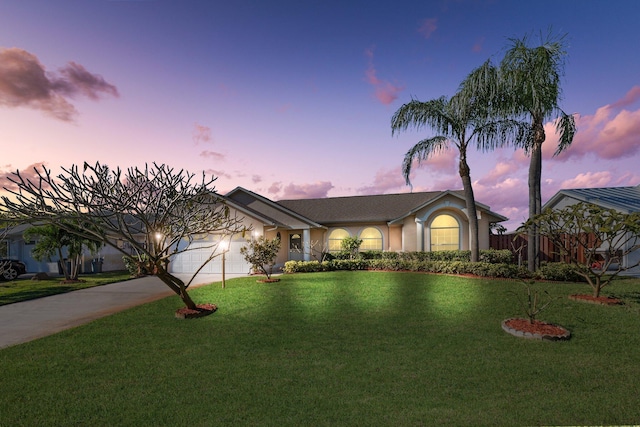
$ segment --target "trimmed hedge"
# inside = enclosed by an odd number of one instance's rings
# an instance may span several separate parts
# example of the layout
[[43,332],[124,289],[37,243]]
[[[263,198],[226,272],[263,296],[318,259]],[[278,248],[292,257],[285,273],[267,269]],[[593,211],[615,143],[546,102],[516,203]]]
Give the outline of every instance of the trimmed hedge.
[[405,260],[385,260],[381,259],[369,260],[360,259],[356,260],[335,260],[322,262],[314,261],[286,261],[283,272],[288,273],[315,272],[341,270],[370,270],[427,272],[453,274],[470,274],[482,277],[520,278],[529,277],[526,268],[511,264],[495,264],[484,262],[473,263],[464,261],[427,261]]
[[480,256],[481,261],[474,263],[470,262],[470,251],[407,252],[405,253],[364,251],[358,259],[345,259],[333,258],[327,261],[286,261],[283,271],[287,273],[314,272],[341,270],[353,270],[407,271],[453,274],[468,274],[483,277],[506,278],[518,279],[531,278],[540,280],[563,281],[584,281],[575,272],[575,267],[569,264],[559,263],[546,263],[535,274],[531,274],[527,269],[513,263],[513,254],[508,250],[482,250]]

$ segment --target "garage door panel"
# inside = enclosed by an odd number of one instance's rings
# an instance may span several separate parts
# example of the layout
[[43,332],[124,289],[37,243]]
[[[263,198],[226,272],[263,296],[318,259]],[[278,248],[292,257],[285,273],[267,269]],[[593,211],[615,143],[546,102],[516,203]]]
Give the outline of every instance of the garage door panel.
[[[193,242],[190,250],[181,253],[174,256],[170,264],[170,271],[174,273],[187,274],[193,274],[207,260],[213,248],[207,247],[212,242]],[[239,250],[247,243],[244,241],[235,241],[230,243],[229,249],[225,256],[225,272],[232,274],[246,274],[250,272],[251,266],[244,259]],[[201,273],[222,273],[222,256],[220,253],[201,270]]]

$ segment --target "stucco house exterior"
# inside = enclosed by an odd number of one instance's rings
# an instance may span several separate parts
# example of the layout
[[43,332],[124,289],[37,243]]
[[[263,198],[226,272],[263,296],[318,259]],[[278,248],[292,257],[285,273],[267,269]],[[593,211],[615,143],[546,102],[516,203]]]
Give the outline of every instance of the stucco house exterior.
[[[640,185],[635,186],[572,189],[560,190],[543,205],[543,209],[549,208],[558,210],[581,202],[594,204],[607,209],[614,209],[622,213],[627,213],[640,212]],[[623,267],[632,266],[636,264],[640,261],[640,250],[634,250],[622,258],[621,262]],[[621,274],[634,275],[640,275],[640,266],[625,271]],[[627,244],[634,244],[633,240]]]
[[[280,268],[287,260],[320,260],[323,252],[340,251],[340,241],[347,236],[358,237],[363,240],[360,250],[399,251],[469,250],[469,223],[462,191],[438,191],[395,194],[274,201],[240,186],[224,195],[219,195],[225,202],[233,215],[242,218],[243,224],[253,231],[246,234],[233,236],[229,245],[225,250],[225,272],[235,274],[246,274],[250,272],[250,266],[239,252],[249,239],[264,236],[270,239],[280,236],[281,246],[275,265]],[[220,239],[220,236],[204,236],[200,241],[196,240],[193,245],[203,245],[202,250],[192,250],[174,256],[169,267],[173,274],[193,274],[210,254],[210,240]],[[13,230],[9,248],[9,256],[25,261],[29,272],[51,271],[54,267],[46,263],[37,262],[30,257],[30,249],[35,242],[23,242],[20,230]],[[488,206],[477,203],[480,249],[489,249],[490,225],[508,219],[490,210]],[[121,254],[113,248],[104,247],[99,255],[86,254],[87,264],[84,271],[90,271],[90,260],[98,256],[104,259],[103,271],[124,268]],[[204,267],[201,273],[220,273],[222,269],[222,257],[217,257]]]
[[[360,250],[400,251],[469,250],[469,223],[462,191],[441,191],[378,195],[273,201],[263,196],[243,188],[239,187],[223,196],[229,206],[237,212],[253,230],[251,236],[235,236],[225,257],[227,273],[246,273],[251,269],[238,252],[248,239],[263,236],[270,239],[280,236],[281,248],[276,260],[276,266],[282,266],[287,260],[320,260],[323,251],[340,251],[340,241],[347,236],[358,237],[363,240]],[[481,249],[489,249],[490,225],[508,219],[490,210],[488,206],[477,203],[479,230],[479,245]],[[170,268],[176,273],[186,273],[207,254],[198,255],[197,251],[177,255]],[[219,256],[205,268],[204,273],[221,272],[221,261]]]

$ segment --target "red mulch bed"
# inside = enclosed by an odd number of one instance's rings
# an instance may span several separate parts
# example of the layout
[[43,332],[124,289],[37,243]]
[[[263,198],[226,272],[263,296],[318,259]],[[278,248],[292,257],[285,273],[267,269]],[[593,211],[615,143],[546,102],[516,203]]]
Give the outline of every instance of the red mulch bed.
[[528,319],[518,318],[512,318],[503,321],[502,328],[508,333],[515,336],[533,339],[547,340],[552,341],[565,340],[569,339],[571,335],[568,330],[561,326],[537,320],[532,323],[530,323]]
[[575,301],[585,302],[593,304],[604,305],[610,306],[611,305],[618,305],[623,304],[623,301],[619,299],[605,296],[595,297],[591,295],[581,294],[576,294],[568,296],[568,298]]
[[186,307],[183,307],[175,311],[175,317],[181,319],[186,319],[197,318],[209,315],[213,313],[217,310],[217,306],[215,304],[207,303],[205,304],[200,304],[196,305],[197,309],[190,309]]

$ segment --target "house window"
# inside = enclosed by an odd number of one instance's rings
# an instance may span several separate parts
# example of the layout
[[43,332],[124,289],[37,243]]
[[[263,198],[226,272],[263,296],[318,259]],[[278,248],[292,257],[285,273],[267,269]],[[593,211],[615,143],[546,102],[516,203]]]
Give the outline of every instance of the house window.
[[338,229],[334,229],[330,234],[328,238],[328,246],[329,252],[338,252],[342,250],[341,243],[343,239],[348,237],[351,235],[345,230],[340,228]]
[[365,229],[361,232],[359,237],[362,241],[360,248],[360,250],[365,251],[383,251],[382,234],[378,229],[371,227]]
[[452,215],[443,214],[438,216],[432,221],[430,229],[431,243],[430,251],[451,250],[460,250],[460,226],[457,220]]

